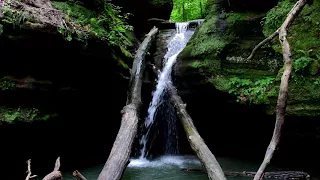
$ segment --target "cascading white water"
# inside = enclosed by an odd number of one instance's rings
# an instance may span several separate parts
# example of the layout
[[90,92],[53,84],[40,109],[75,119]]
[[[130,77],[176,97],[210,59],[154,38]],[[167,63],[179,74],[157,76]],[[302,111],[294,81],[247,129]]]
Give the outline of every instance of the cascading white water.
[[167,46],[168,50],[164,58],[164,67],[161,73],[159,74],[156,89],[153,93],[153,97],[148,109],[148,114],[145,120],[144,125],[147,131],[140,140],[140,145],[142,146],[141,151],[140,159],[144,158],[147,154],[147,142],[149,138],[150,132],[151,127],[154,121],[156,112],[159,105],[163,99],[164,92],[168,85],[171,81],[171,76],[172,68],[176,61],[178,55],[184,48],[194,32],[187,29],[189,25],[188,21],[183,23],[176,23],[176,34],[172,38]]

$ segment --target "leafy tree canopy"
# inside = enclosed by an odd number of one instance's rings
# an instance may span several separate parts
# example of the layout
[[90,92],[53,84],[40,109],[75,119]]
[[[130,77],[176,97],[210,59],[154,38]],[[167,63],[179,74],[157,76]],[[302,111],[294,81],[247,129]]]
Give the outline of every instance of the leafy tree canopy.
[[205,9],[207,1],[208,0],[174,0],[174,6],[171,14],[170,21],[177,22],[189,21],[190,20],[199,19],[203,17],[205,13]]

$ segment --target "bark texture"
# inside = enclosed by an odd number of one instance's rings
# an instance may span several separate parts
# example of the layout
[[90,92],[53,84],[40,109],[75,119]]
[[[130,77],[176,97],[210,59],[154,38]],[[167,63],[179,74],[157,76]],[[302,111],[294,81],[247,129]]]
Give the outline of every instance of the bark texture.
[[27,166],[28,164],[27,169],[27,176],[25,180],[29,180],[29,179],[37,177],[37,175],[32,175],[31,168],[31,160],[30,158],[27,162]]
[[288,89],[289,80],[291,75],[292,69],[292,64],[290,47],[289,43],[287,39],[287,30],[294,20],[298,15],[306,4],[308,0],[299,0],[288,14],[286,19],[279,29],[279,40],[281,44],[282,48],[282,52],[284,61],[284,71],[281,80],[276,110],[276,121],[274,130],[272,138],[268,147],[263,161],[259,169],[254,178],[254,180],[259,180],[263,178],[263,173],[268,164],[269,164],[278,145],[280,140],[281,132],[285,119],[285,115],[287,103]]
[[62,180],[62,174],[59,170],[60,166],[60,158],[59,156],[56,160],[54,170],[43,178],[42,180]]
[[[276,172],[265,172],[263,178],[266,179],[276,179],[291,180],[295,179],[296,180],[306,180],[310,178],[310,176],[308,173],[299,171],[278,171]],[[256,172],[249,172],[243,171],[245,172],[224,172],[226,176],[241,176],[254,177],[256,174]]]
[[182,124],[186,134],[191,147],[198,157],[199,159],[202,163],[205,168],[207,173],[210,180],[226,180],[226,178],[218,162],[215,157],[205,143],[203,139],[202,139],[193,123],[193,121],[190,116],[186,110],[186,104],[184,104],[182,100],[173,86],[168,86],[171,97],[171,100],[175,107],[178,116]]
[[155,26],[146,36],[144,40],[137,51],[133,64],[131,72],[130,86],[130,90],[128,94],[127,104],[122,111],[123,115],[122,117],[120,129],[118,133],[112,149],[108,159],[103,169],[98,178],[98,180],[119,180],[121,177],[127,165],[130,155],[134,139],[137,133],[138,122],[139,118],[139,112],[141,104],[141,91],[143,74],[145,67],[145,57],[151,44],[155,37],[158,32],[158,30]]
[[88,180],[77,170],[73,172],[73,176],[78,180]]

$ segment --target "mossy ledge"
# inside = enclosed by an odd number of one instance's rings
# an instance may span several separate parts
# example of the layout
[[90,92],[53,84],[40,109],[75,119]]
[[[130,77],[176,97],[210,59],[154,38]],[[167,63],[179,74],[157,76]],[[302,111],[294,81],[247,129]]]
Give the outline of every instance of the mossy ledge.
[[[208,14],[204,22],[197,30],[185,49],[179,55],[177,66],[175,68],[175,72],[177,76],[177,85],[182,89],[187,89],[196,84],[211,84],[222,93],[227,94],[236,102],[252,106],[259,105],[259,107],[263,106],[267,114],[274,114],[275,108],[282,70],[282,61],[281,48],[276,37],[272,43],[263,46],[252,60],[246,60],[254,46],[273,32],[280,26],[289,10],[293,7],[294,3],[288,0],[280,1],[280,2],[267,12],[235,11],[226,11],[219,9],[214,1],[208,1]],[[312,5],[308,5],[301,13],[297,19],[290,28],[289,36],[289,40],[292,46],[294,66],[295,67],[293,76],[290,82],[287,114],[291,116],[319,116],[319,105],[320,97],[318,91],[318,85],[320,53],[319,54],[320,42],[320,3],[316,0]]]

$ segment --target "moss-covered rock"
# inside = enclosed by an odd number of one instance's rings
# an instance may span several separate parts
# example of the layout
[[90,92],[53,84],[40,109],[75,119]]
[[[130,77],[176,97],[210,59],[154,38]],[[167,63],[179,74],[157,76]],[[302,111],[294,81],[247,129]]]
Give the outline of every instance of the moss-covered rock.
[[19,122],[24,122],[43,121],[48,120],[58,115],[54,114],[47,114],[40,111],[39,109],[35,108],[22,108],[24,107],[14,108],[0,107],[0,124],[5,123],[10,123],[8,124]]
[[[227,12],[222,8],[217,8],[215,3],[211,1],[208,2],[208,14],[205,21],[197,30],[185,49],[180,53],[176,71],[177,79],[182,82],[177,85],[182,89],[186,89],[200,82],[210,82],[216,89],[234,96],[234,100],[246,104],[261,104],[265,106],[265,111],[269,114],[273,114],[276,104],[282,70],[282,58],[280,46],[276,37],[272,43],[264,46],[258,51],[253,59],[249,60],[247,58],[256,44],[272,33],[279,27],[294,4],[288,0],[284,0],[268,12],[238,11],[231,11]],[[319,102],[320,98],[317,92],[317,79],[319,71],[319,66],[320,54],[318,49],[320,46],[319,31],[320,13],[320,3],[316,1],[310,6],[306,6],[292,26],[289,31],[289,40],[292,45],[293,53],[294,66],[296,70],[290,83],[287,114],[294,116],[318,116]],[[260,23],[264,23],[263,27]]]

